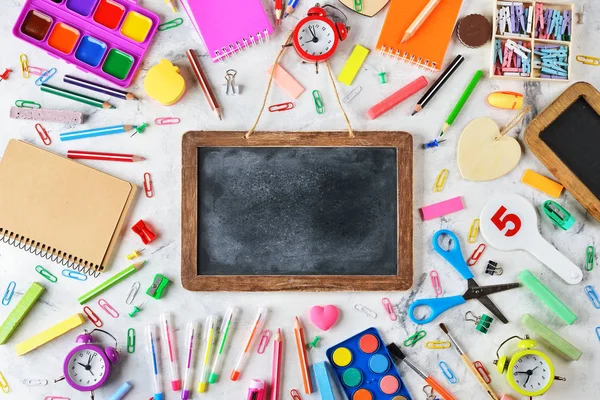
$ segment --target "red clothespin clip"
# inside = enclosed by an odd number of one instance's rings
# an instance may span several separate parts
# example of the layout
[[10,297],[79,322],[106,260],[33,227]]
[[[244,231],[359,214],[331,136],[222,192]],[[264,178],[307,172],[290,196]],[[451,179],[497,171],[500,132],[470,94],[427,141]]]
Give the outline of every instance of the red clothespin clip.
[[152,198],[154,194],[153,185],[151,178],[151,175],[147,172],[145,173],[144,174],[144,183],[143,183],[145,194],[147,198]]
[[486,245],[482,243],[475,249],[471,256],[467,261],[467,265],[470,266],[474,266],[478,261],[479,260],[486,249]]
[[135,232],[135,233],[139,235],[143,243],[146,245],[153,241],[157,236],[146,224],[142,219],[130,228]]
[[3,74],[0,75],[0,81],[5,80],[7,80],[9,76],[10,72],[12,72],[13,71],[7,68],[6,68]]

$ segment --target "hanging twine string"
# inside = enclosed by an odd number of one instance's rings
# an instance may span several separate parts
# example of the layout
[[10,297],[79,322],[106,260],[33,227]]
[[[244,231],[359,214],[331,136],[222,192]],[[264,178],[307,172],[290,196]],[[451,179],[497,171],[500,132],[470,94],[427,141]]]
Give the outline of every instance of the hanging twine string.
[[326,64],[329,76],[333,86],[335,95],[339,106],[346,121],[350,137],[354,139],[355,135],[348,117],[344,109],[339,96],[335,82],[335,81],[332,74],[330,66],[328,62],[326,62]]
[[512,129],[519,124],[530,110],[532,108],[529,106],[527,106],[518,113],[507,125],[503,127],[499,134],[500,135],[496,137],[496,140],[498,140],[504,136],[506,134]]

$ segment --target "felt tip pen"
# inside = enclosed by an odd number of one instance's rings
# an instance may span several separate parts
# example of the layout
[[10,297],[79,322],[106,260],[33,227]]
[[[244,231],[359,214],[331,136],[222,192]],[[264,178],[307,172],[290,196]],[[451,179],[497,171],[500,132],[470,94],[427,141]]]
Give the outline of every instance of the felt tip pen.
[[185,373],[184,378],[183,389],[181,397],[182,400],[188,400],[191,396],[192,387],[192,383],[194,378],[194,365],[197,342],[197,334],[198,328],[196,322],[189,322],[187,326],[187,335],[186,339],[187,353],[187,360],[185,366]]
[[257,339],[261,333],[267,316],[267,309],[263,307],[258,310],[258,313],[249,333],[249,336],[243,348],[236,365],[231,374],[230,378],[233,382],[238,380],[245,365],[254,343]]
[[211,373],[209,377],[209,383],[213,384],[217,382],[221,369],[224,358],[224,354],[229,336],[230,329],[237,313],[238,309],[234,307],[230,307],[227,311],[224,318],[223,318],[219,333],[221,336],[218,346]]
[[206,320],[204,330],[203,339],[205,342],[205,349],[201,373],[201,380],[198,386],[198,392],[202,393],[206,392],[209,382],[210,366],[211,356],[212,356],[215,338],[216,322],[216,316],[209,315]]
[[181,382],[178,364],[177,349],[175,339],[175,332],[173,328],[171,313],[164,313],[160,316],[163,333],[163,339],[165,350],[167,353],[170,366],[171,386],[173,391],[177,391],[181,390]]
[[147,326],[146,331],[147,347],[151,357],[151,361],[152,377],[154,384],[155,392],[154,396],[154,400],[164,400],[164,393],[162,383],[162,378],[160,368],[160,355],[158,346],[157,341],[157,330],[155,325],[151,324]]

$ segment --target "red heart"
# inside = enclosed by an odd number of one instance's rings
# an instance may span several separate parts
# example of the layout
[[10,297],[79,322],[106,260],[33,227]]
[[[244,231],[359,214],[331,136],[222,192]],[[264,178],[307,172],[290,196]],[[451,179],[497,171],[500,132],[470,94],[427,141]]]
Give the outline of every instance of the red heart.
[[338,318],[339,312],[337,307],[333,305],[326,305],[325,307],[319,306],[313,306],[310,311],[310,319],[313,324],[318,328],[325,331],[329,330],[336,322]]

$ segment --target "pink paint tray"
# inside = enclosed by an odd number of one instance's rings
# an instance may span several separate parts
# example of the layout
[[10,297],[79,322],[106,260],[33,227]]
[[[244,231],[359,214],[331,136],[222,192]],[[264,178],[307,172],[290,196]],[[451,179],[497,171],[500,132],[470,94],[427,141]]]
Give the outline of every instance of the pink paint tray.
[[13,28],[13,35],[46,51],[53,56],[75,65],[80,69],[94,74],[122,87],[128,87],[132,81],[144,55],[148,49],[160,22],[157,15],[126,0],[27,0]]

